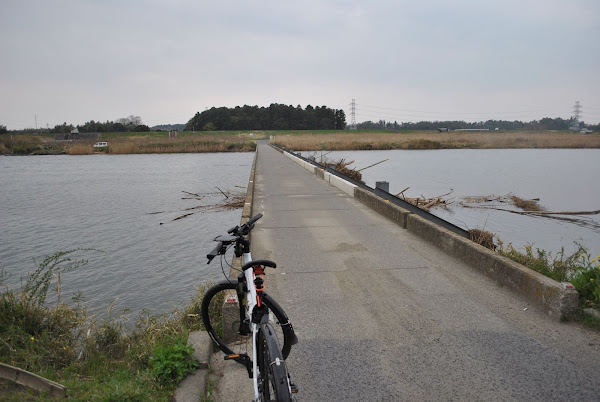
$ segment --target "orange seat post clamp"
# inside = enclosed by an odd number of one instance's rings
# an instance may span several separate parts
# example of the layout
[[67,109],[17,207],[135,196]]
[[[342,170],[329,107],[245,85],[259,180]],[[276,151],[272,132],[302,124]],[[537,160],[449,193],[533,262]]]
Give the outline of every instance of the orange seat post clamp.
[[258,265],[253,267],[253,269],[255,277],[254,284],[256,289],[257,295],[257,307],[261,307],[262,303],[261,302],[261,292],[265,290],[264,278],[264,267],[262,266]]

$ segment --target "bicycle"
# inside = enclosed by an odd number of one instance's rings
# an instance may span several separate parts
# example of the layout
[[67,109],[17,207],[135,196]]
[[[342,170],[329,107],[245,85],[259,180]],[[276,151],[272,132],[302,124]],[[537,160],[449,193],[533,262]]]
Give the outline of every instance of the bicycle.
[[[227,230],[228,235],[222,235],[215,238],[218,244],[207,256],[208,264],[217,256],[221,255],[221,266],[226,279],[211,287],[204,295],[201,310],[204,327],[219,349],[226,354],[225,360],[233,360],[245,366],[253,383],[255,401],[291,401],[298,388],[291,382],[285,361],[289,354],[292,346],[298,341],[290,321],[281,306],[265,292],[264,276],[266,267],[276,268],[276,263],[268,260],[253,260],[250,251],[250,240],[246,237],[254,227],[254,223],[264,215],[258,214],[242,225]],[[223,260],[228,249],[233,246],[235,257],[242,257],[243,264],[237,280],[228,279],[223,268]],[[227,328],[237,333],[238,339],[232,342],[227,335]],[[232,314],[230,306],[236,303],[240,306]],[[248,349],[252,349],[252,359],[248,354]],[[283,338],[283,346],[278,340]]]

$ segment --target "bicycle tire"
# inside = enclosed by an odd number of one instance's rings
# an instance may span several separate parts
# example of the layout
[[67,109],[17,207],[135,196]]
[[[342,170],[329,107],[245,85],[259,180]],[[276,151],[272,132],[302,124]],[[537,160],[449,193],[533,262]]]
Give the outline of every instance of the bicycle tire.
[[287,368],[280,349],[278,340],[273,327],[269,324],[261,324],[257,335],[258,365],[260,374],[258,379],[259,383],[259,393],[262,397],[261,401],[267,401],[290,402],[292,399],[291,390]]
[[[235,291],[238,283],[237,280],[228,281],[224,280],[211,287],[205,294],[202,301],[201,312],[203,322],[205,329],[220,350],[229,355],[244,352],[240,346],[235,352],[224,339],[222,328],[220,323],[222,316],[222,305],[226,291],[231,290]],[[274,317],[272,321],[274,328],[278,328],[276,332],[281,333],[283,340],[283,344],[281,348],[281,353],[284,359],[290,354],[292,343],[295,343],[295,337],[287,316],[283,310],[272,298],[263,296],[262,300]],[[238,335],[239,319],[239,311],[236,311],[237,317],[231,330]],[[237,342],[247,340],[239,336]]]

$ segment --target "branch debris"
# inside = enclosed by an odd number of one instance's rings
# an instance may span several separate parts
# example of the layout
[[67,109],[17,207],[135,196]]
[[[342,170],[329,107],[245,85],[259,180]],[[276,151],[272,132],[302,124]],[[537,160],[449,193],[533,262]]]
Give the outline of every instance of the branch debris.
[[[204,204],[191,207],[185,208],[186,213],[180,215],[170,220],[169,222],[177,221],[200,212],[220,211],[243,208],[247,193],[236,190],[230,191],[224,191],[218,188],[219,192],[194,193],[185,191],[181,191],[188,196],[180,198],[183,200],[189,200],[204,201]],[[243,188],[245,187],[235,186],[238,188]],[[157,213],[164,213],[162,212],[154,212]],[[162,226],[163,222],[160,223]]]

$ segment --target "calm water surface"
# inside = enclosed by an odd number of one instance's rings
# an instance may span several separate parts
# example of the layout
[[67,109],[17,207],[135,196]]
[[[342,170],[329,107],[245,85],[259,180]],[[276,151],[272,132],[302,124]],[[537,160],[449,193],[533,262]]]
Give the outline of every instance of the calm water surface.
[[[215,189],[246,191],[254,153],[227,153],[223,154],[184,154],[0,157],[0,219],[2,226],[0,233],[0,267],[11,273],[10,284],[19,285],[19,278],[36,268],[32,258],[40,260],[46,255],[75,248],[97,248],[105,253],[87,252],[80,255],[90,260],[88,265],[62,276],[64,298],[81,289],[89,306],[102,314],[114,298],[116,309],[128,308],[133,315],[146,308],[156,312],[168,311],[170,307],[189,300],[200,283],[222,278],[218,264],[207,265],[205,256],[214,246],[212,238],[240,222],[241,210],[200,212],[176,221],[171,220],[186,213],[186,209],[202,204],[216,204],[225,198]],[[183,191],[206,194],[204,200],[185,200]]]
[[[326,158],[354,160],[352,167],[360,169],[389,157],[389,161],[363,171],[363,180],[373,188],[376,181],[389,181],[391,194],[395,194],[410,186],[404,194],[408,197],[433,197],[453,191],[450,197],[457,201],[466,196],[503,195],[511,193],[525,199],[540,198],[540,204],[549,211],[588,211],[600,209],[600,185],[598,179],[600,168],[600,149],[497,149],[493,150],[433,150],[408,151],[404,150],[335,152],[328,154]],[[580,241],[588,248],[594,257],[600,254],[600,215],[577,216],[577,222],[549,218],[525,216],[500,211],[462,208],[456,204],[446,208],[435,208],[431,212],[465,229],[482,228],[497,234],[504,243],[512,242],[517,247],[532,243],[537,247],[556,252],[564,246],[567,251],[574,251],[574,241]],[[560,218],[570,219],[576,217],[564,215]]]

